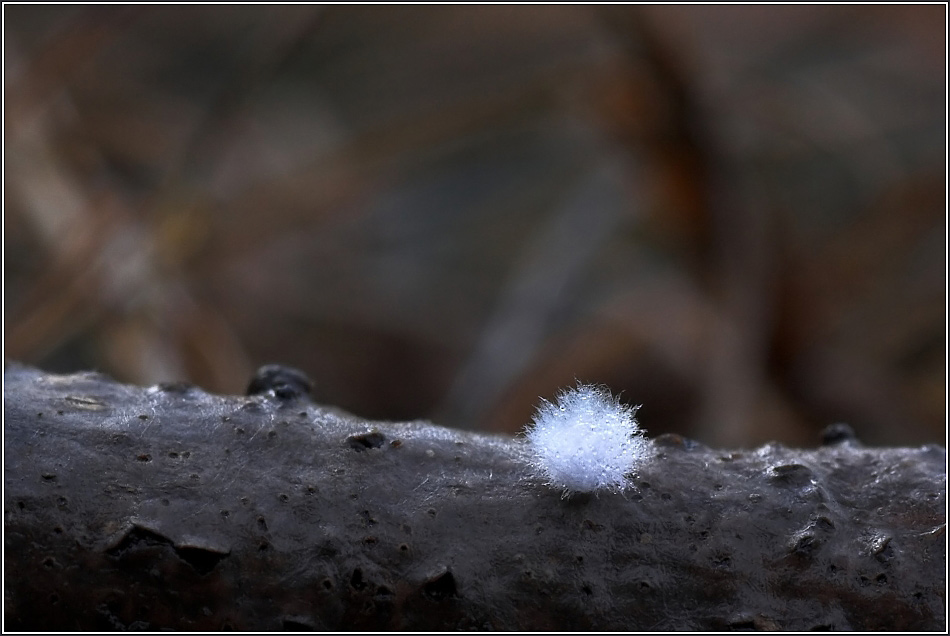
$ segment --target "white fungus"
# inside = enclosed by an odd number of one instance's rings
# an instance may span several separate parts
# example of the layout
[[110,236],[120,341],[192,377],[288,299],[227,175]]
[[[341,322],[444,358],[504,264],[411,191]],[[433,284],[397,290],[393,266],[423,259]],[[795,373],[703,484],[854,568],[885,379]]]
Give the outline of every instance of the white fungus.
[[533,426],[529,426],[526,433],[534,465],[553,487],[562,489],[565,497],[575,492],[621,491],[626,484],[626,475],[635,473],[638,466],[652,455],[652,443],[644,437],[634,416],[637,408],[623,405],[604,387],[578,383],[577,388],[560,391],[555,404],[543,399],[534,417]]

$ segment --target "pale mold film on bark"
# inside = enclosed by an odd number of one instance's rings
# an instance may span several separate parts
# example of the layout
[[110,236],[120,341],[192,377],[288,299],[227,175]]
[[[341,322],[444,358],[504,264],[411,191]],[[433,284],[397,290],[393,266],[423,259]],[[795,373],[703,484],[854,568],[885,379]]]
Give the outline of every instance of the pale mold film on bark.
[[529,447],[532,466],[554,487],[562,489],[564,498],[576,493],[622,492],[629,484],[628,476],[635,474],[640,466],[653,455],[653,443],[644,437],[635,417],[637,407],[623,405],[605,386],[589,385],[578,382],[577,387],[560,391],[554,403],[543,400],[525,434]]

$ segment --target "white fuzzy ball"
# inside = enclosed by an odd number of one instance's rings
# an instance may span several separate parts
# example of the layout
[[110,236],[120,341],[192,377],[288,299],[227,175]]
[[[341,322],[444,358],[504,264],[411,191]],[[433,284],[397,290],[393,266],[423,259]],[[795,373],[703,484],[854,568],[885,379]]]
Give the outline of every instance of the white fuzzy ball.
[[652,455],[652,443],[643,437],[634,415],[637,407],[624,406],[612,396],[607,388],[579,383],[576,389],[563,390],[558,394],[556,404],[543,400],[534,417],[534,424],[527,429],[526,434],[535,465],[552,486],[563,489],[565,497],[574,492],[620,491],[626,484],[626,475],[636,472],[637,467]]

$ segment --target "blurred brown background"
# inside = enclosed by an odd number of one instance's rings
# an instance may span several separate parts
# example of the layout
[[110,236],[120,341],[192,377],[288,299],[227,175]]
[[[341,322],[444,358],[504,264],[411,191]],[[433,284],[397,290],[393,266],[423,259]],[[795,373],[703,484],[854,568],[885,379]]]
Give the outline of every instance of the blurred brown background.
[[945,6],[618,7],[4,6],[5,17],[5,356],[55,371],[98,369],[133,384],[184,378],[214,392],[241,393],[257,365],[274,362],[300,367],[315,380],[315,400],[381,419],[429,418],[457,428],[515,432],[528,420],[538,399],[578,380],[604,383],[636,405],[649,435],[675,431],[712,445],[749,446],[772,439],[811,447],[826,424],[844,420],[869,444],[944,443],[946,391]]

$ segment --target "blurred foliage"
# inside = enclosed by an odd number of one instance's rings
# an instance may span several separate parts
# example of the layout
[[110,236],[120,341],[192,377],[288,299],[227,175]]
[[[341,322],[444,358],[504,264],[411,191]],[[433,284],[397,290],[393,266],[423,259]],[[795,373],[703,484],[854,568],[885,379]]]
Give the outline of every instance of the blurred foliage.
[[846,420],[870,443],[909,444],[944,440],[946,395],[945,6],[927,6],[131,6],[5,5],[5,355],[55,372],[95,368],[134,384],[185,378],[215,392],[240,393],[259,364],[277,362],[302,368],[315,380],[315,398],[376,419],[430,418],[450,426],[514,432],[530,419],[536,400],[578,380],[605,383],[635,405],[650,435],[673,431],[716,445],[815,444],[820,427]]

